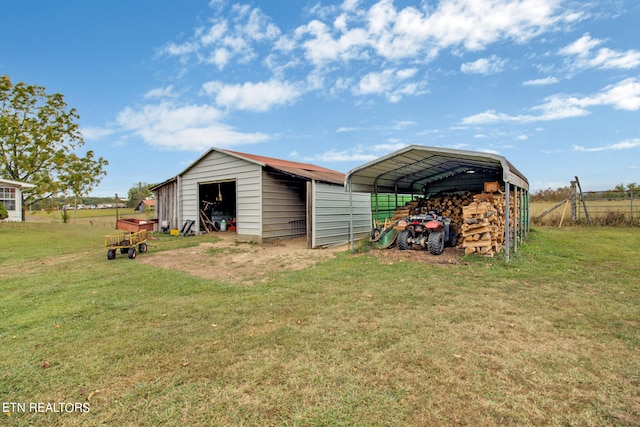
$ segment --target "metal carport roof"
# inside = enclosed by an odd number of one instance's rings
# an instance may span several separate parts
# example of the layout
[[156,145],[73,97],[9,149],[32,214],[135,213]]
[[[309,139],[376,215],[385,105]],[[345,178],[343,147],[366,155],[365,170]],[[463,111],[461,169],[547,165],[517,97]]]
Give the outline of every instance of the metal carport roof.
[[[481,192],[486,181],[499,181],[505,188],[506,217],[505,232],[505,259],[508,263],[510,248],[510,194],[512,186],[518,196],[528,194],[529,184],[525,176],[503,157],[496,154],[416,145],[412,145],[350,170],[345,177],[345,188],[349,192],[411,194],[429,195],[441,192],[472,191]],[[528,195],[523,212],[519,212],[518,218],[525,218],[525,225],[515,222],[514,236],[523,231],[528,232]],[[514,251],[519,238],[513,238]],[[352,250],[354,241],[352,233],[350,240]]]
[[495,180],[510,184],[528,191],[529,185],[525,176],[503,157],[496,154],[416,145],[412,145],[355,168],[348,172],[345,178],[345,183],[353,192],[423,194],[424,187],[445,191],[465,190],[484,185],[484,181]]

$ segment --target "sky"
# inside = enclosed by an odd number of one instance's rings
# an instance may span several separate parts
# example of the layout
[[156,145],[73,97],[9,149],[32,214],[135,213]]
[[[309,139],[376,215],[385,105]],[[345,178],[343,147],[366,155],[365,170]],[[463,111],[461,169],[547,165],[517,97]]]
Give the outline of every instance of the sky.
[[584,190],[606,190],[618,184],[640,183],[640,4],[635,0],[206,0],[66,1],[4,0],[0,12],[0,75],[8,75],[12,81],[44,86],[48,93],[62,93],[68,106],[76,109],[85,143],[82,148],[108,160],[107,175],[90,195],[105,197],[124,194],[138,182],[159,183],[178,174],[212,147],[319,165],[344,172],[412,144],[501,154],[528,178],[531,191],[568,186],[577,175]]

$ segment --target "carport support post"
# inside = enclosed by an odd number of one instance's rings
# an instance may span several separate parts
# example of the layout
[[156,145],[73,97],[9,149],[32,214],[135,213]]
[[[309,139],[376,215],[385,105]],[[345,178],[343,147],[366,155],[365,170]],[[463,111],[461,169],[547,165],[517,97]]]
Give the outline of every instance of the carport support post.
[[[351,181],[347,182],[348,187],[349,199],[349,213],[350,211],[349,220],[349,239],[351,252],[354,252],[354,242],[353,219],[353,207],[352,190]],[[377,199],[377,194],[376,197]]]
[[520,228],[518,225],[518,221],[520,220],[520,216],[518,213],[518,207],[521,203],[518,203],[518,197],[520,194],[520,190],[514,184],[513,189],[513,253],[518,252],[518,235]]
[[505,183],[505,217],[506,215],[505,222],[505,262],[509,263],[510,247],[510,188],[510,184],[507,180]]

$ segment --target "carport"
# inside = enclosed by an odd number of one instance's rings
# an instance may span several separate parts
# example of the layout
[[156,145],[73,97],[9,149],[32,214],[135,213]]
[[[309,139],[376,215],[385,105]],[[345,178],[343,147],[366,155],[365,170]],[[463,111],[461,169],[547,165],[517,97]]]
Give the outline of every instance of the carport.
[[[435,194],[468,191],[479,193],[483,191],[485,182],[498,181],[504,189],[506,206],[505,252],[505,260],[509,262],[510,246],[517,252],[517,246],[529,232],[529,185],[525,176],[520,172],[505,158],[497,154],[416,145],[412,145],[355,168],[348,172],[345,178],[345,186],[350,195],[354,192],[379,194],[383,193],[399,195],[418,195],[428,197]],[[510,201],[512,194],[518,201],[519,211],[512,212]],[[354,244],[353,233],[349,241],[353,250]],[[514,226],[512,230],[509,225],[512,218]],[[372,208],[377,211],[377,205]]]

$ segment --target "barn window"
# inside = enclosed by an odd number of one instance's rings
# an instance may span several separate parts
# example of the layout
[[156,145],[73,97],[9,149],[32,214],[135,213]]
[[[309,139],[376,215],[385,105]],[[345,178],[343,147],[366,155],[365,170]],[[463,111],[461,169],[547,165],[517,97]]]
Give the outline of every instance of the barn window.
[[7,187],[0,187],[0,203],[2,203],[8,211],[16,211],[16,193],[15,188]]

